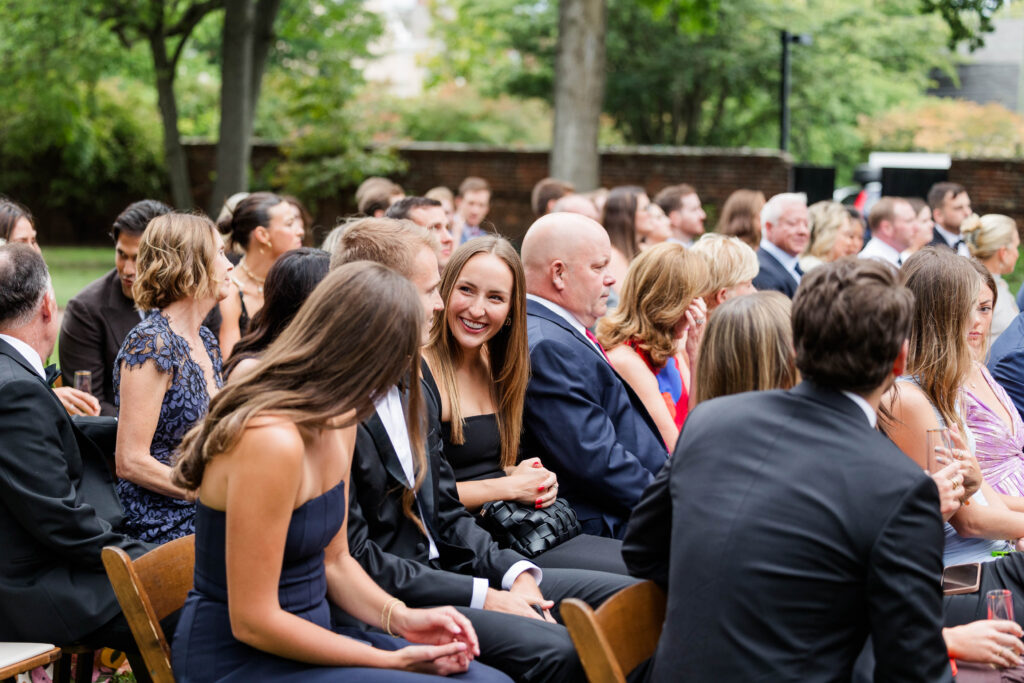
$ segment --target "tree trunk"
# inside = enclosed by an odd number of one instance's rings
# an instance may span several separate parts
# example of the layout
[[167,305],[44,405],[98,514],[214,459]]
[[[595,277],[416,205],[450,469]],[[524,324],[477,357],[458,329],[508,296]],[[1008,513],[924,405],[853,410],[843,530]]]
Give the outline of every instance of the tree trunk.
[[174,90],[175,66],[168,57],[165,41],[162,34],[156,33],[148,36],[154,62],[159,107],[163,126],[165,158],[169,176],[172,201],[175,207],[181,210],[191,210],[193,206],[189,174],[185,152],[181,142],[178,127],[178,115]]
[[230,195],[247,189],[251,123],[252,87],[253,30],[255,23],[255,0],[226,0],[222,38],[221,97],[221,113],[216,160],[216,179],[210,201],[209,215],[216,215],[223,203]]
[[599,186],[599,161],[598,138],[605,83],[605,62],[606,0],[559,0],[559,32],[556,61],[554,104],[554,127],[550,167],[550,176],[572,182],[579,191],[588,191]]
[[250,109],[249,134],[252,135],[252,125],[256,112],[261,90],[262,81],[270,49],[276,37],[273,28],[275,20],[281,5],[281,0],[257,0],[252,47],[252,66],[250,96]]

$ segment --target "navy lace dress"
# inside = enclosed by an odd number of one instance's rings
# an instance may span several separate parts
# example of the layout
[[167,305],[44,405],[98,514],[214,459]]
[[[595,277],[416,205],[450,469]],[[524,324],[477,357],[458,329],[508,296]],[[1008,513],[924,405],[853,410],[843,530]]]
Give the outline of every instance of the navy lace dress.
[[[152,456],[162,463],[172,466],[176,450],[187,431],[206,414],[210,400],[205,377],[200,366],[190,355],[190,348],[186,340],[172,331],[167,318],[161,312],[154,310],[128,334],[118,354],[114,367],[115,406],[120,410],[120,381],[122,360],[128,371],[147,362],[153,362],[160,372],[171,375],[171,383],[164,396],[150,449]],[[117,481],[117,492],[125,512],[125,530],[127,534],[141,540],[160,544],[194,532],[195,504],[159,494],[123,479]],[[200,335],[212,364],[216,386],[222,387],[222,358],[217,340],[206,327],[200,327]]]

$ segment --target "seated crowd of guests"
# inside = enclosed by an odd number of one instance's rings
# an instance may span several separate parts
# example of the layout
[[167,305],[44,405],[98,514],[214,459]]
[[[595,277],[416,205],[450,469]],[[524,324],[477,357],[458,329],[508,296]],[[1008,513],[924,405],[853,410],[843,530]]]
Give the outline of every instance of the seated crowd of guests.
[[[413,197],[389,179],[371,178],[356,193],[360,214],[331,230],[320,249],[305,247],[312,219],[296,199],[262,191],[230,197],[217,222],[146,199],[129,205],[112,224],[116,267],[72,298],[60,319],[31,212],[13,200],[0,205],[0,534],[8,550],[0,577],[0,638],[111,647],[127,652],[138,681],[149,678],[99,561],[102,546],[120,546],[134,558],[161,543],[195,533],[195,584],[183,609],[164,622],[178,680],[416,680],[455,674],[472,681],[583,681],[583,668],[558,612],[561,599],[576,597],[595,607],[641,578],[667,589],[668,613],[655,656],[634,673],[634,680],[856,680],[949,681],[956,665],[1021,666],[1024,611],[1024,495],[1024,322],[1002,276],[1013,271],[1021,239],[1006,215],[973,216],[965,188],[940,182],[925,201],[883,196],[865,216],[840,204],[740,189],[726,201],[715,232],[705,234],[705,211],[693,186],[673,184],[650,197],[640,185],[582,194],[555,178],[538,182],[531,197],[536,218],[517,249],[487,222],[491,189],[480,177]],[[980,562],[976,591],[942,597],[942,567]],[[986,620],[985,593],[1013,590],[1017,620]],[[109,453],[82,431],[94,416],[117,416],[115,445]],[[88,370],[92,386],[51,388],[58,372],[44,366],[59,336],[63,383]],[[548,536],[508,527],[508,510],[544,523]],[[928,434],[937,429],[945,439],[936,451]]]

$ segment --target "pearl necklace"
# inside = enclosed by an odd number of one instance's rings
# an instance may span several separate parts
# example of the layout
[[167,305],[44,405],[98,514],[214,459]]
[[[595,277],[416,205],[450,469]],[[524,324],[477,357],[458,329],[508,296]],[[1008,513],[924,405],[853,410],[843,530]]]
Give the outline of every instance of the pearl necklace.
[[265,278],[260,278],[254,275],[247,266],[244,257],[238,264],[240,268],[244,273],[256,286],[257,292],[262,296],[264,289]]

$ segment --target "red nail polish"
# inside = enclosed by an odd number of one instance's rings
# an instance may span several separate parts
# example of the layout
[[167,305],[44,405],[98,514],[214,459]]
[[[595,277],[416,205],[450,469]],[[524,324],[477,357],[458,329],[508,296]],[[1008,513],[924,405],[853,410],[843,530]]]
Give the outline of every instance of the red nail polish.
[[541,507],[540,501],[535,504],[535,509],[540,509]]
[[533,463],[532,467],[537,468],[543,467],[542,466],[542,464],[538,461],[534,463]]
[[538,486],[538,492],[543,492],[545,488],[544,486]]

